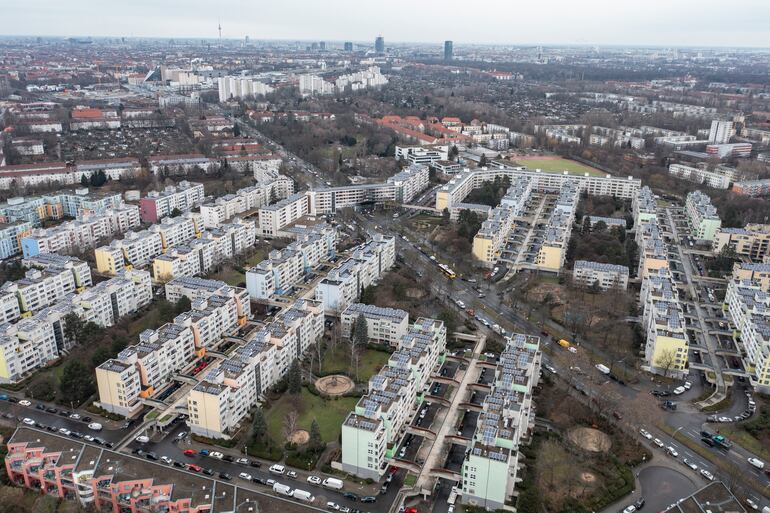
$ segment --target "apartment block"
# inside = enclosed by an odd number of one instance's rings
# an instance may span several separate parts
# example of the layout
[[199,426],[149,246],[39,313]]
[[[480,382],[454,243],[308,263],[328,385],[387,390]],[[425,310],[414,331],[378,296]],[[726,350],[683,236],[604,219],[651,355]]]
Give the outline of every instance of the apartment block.
[[287,372],[292,362],[301,357],[322,338],[324,319],[322,305],[316,301],[300,299],[260,330],[251,334],[245,344],[237,348],[229,359],[224,361],[219,367],[208,371],[203,379],[188,395],[189,418],[187,423],[193,433],[215,438],[228,438],[242,420],[264,395],[267,390],[275,385]]
[[730,139],[736,134],[736,130],[733,121],[719,120],[712,120],[708,139],[710,143],[719,144],[724,144],[729,143]]
[[279,178],[265,183],[259,183],[239,190],[235,193],[222,196],[211,202],[201,205],[200,211],[205,228],[214,228],[219,226],[227,220],[239,214],[261,208],[268,205],[272,201],[284,199],[294,193],[294,186],[291,180],[280,175]]
[[439,357],[446,349],[446,329],[442,321],[420,317],[400,340],[397,349],[380,372],[369,379],[369,392],[361,398],[342,425],[342,454],[341,461],[343,470],[364,479],[379,480],[387,470],[389,458],[393,458],[407,422],[415,412],[418,404],[418,396],[427,385],[431,374],[439,362]]
[[627,289],[629,274],[629,270],[626,266],[581,260],[574,262],[573,275],[574,282],[587,287],[597,287],[602,290],[618,289],[623,290]]
[[710,198],[706,195],[699,191],[688,192],[685,203],[685,211],[692,234],[695,239],[703,241],[714,241],[717,232],[721,226],[721,220],[717,214],[716,208],[712,204]]
[[200,236],[202,228],[201,218],[199,213],[188,212],[178,217],[172,218],[164,218],[157,224],[152,225],[149,229],[150,232],[154,232],[160,234],[164,251],[171,247],[188,242],[195,238]]
[[546,226],[534,264],[541,270],[559,273],[565,263],[567,250],[580,192],[579,183],[573,180],[568,180],[563,182],[557,197],[555,207]]
[[408,203],[415,197],[429,187],[429,170],[427,166],[415,163],[413,163],[402,171],[388,178],[386,183],[392,185],[395,190],[395,201],[401,203]]
[[214,280],[192,277],[184,277],[182,278],[177,278],[165,284],[165,295],[167,300],[173,303],[177,302],[183,296],[188,298],[192,302],[201,299],[207,299],[212,296],[216,295],[234,298],[236,307],[237,314],[240,324],[251,316],[250,304],[248,293],[245,289],[228,285],[224,282],[218,280]]
[[710,171],[707,167],[695,167],[682,164],[671,164],[669,167],[669,174],[676,177],[713,188],[722,189],[728,189],[730,185],[736,178],[736,169],[724,166],[719,166]]
[[315,299],[322,302],[326,312],[342,312],[359,297],[362,290],[379,279],[382,274],[393,266],[395,262],[395,238],[375,233],[373,240],[359,246],[350,257],[339,264],[327,274],[327,276],[316,285]]
[[409,323],[409,315],[405,310],[379,307],[360,303],[352,303],[340,315],[342,337],[352,338],[358,317],[362,315],[367,323],[367,334],[368,340],[375,343],[396,346],[405,334],[406,335]]
[[138,232],[129,231],[122,239],[113,240],[109,245],[100,247],[95,250],[95,258],[98,271],[102,273],[115,274],[128,268],[141,267],[149,264],[154,257],[162,253],[163,249],[163,241],[160,233],[156,231],[145,230]]
[[22,380],[32,372],[58,359],[62,351],[69,348],[72,341],[66,340],[64,336],[64,317],[69,313],[73,312],[73,307],[65,302],[42,309],[29,317],[23,318],[14,324],[6,324],[0,325],[0,383],[14,383]]
[[158,256],[153,260],[152,267],[153,278],[159,282],[167,282],[174,278],[189,276],[195,276],[206,273],[220,260],[217,250],[218,244],[212,239],[203,239],[194,239],[187,243],[169,248],[167,252]]
[[91,271],[87,263],[73,257],[69,257],[52,254],[46,254],[24,260],[23,264],[30,269],[25,273],[25,277],[15,282],[7,282],[0,287],[0,292],[14,292],[18,299],[21,316],[30,315],[26,312],[32,312],[54,304],[60,301],[68,295],[92,285]]
[[15,256],[21,253],[21,239],[25,236],[31,233],[34,225],[31,221],[15,221],[10,223],[6,223],[0,222],[0,260]]
[[316,267],[321,263],[329,260],[335,254],[336,240],[336,230],[322,225],[320,228],[298,236],[297,240],[282,250],[272,250],[267,258],[246,272],[246,285],[251,299],[267,299],[276,294],[284,294],[296,285]]
[[28,258],[45,253],[64,253],[94,247],[102,240],[123,232],[139,225],[138,207],[130,205],[125,205],[115,208],[111,208],[99,213],[89,213],[76,220],[67,222],[52,228],[44,229],[34,229],[23,237],[20,242],[23,255]]
[[135,269],[121,271],[114,277],[85,290],[80,294],[75,295],[70,298],[73,305],[79,306],[80,317],[86,321],[91,321],[101,326],[106,327],[112,326],[122,317],[137,311],[151,302],[153,297],[150,273],[142,270]]
[[203,184],[185,181],[181,181],[177,186],[168,186],[162,191],[152,191],[148,193],[146,197],[140,199],[139,204],[140,212],[142,221],[148,223],[156,223],[163,218],[171,215],[175,209],[183,213],[188,212],[199,205],[204,201],[205,197]]
[[[219,511],[248,511],[248,507],[257,503],[257,495],[253,491],[221,482],[209,477],[181,470],[136,456],[99,448],[59,435],[23,427],[16,430],[8,442],[8,455],[5,461],[6,474],[14,485],[64,501],[73,501],[72,507],[107,513],[116,511],[138,513],[152,510],[168,512],[201,513]],[[244,505],[233,510],[234,505]]]
[[215,166],[215,161],[201,154],[186,154],[184,155],[166,155],[152,156],[147,159],[151,172],[156,175],[183,175],[197,168],[205,172],[209,171]]
[[747,365],[747,371],[750,375],[751,385],[760,393],[770,393],[770,295],[764,291],[758,282],[736,279],[732,279],[728,284],[725,300],[730,317],[737,329],[734,335],[736,344],[746,356],[744,361]]
[[737,194],[753,197],[770,196],[770,179],[763,179],[761,180],[747,180],[734,182],[731,191]]
[[452,211],[472,190],[481,187],[482,183],[494,181],[496,177],[502,178],[507,177],[511,180],[518,176],[525,176],[531,178],[533,189],[542,189],[559,190],[565,181],[575,181],[579,191],[592,195],[604,195],[630,199],[636,196],[641,186],[641,181],[632,177],[620,178],[609,175],[602,177],[583,175],[545,173],[539,170],[534,170],[523,167],[512,167],[493,162],[494,166],[487,169],[464,170],[437,191],[435,207],[440,211],[446,208]]
[[626,230],[627,224],[625,219],[619,218],[599,216],[586,216],[588,220],[589,225],[592,229],[600,222],[604,223],[608,230],[617,229],[621,229],[624,231]]
[[532,181],[529,177],[523,176],[514,178],[511,185],[506,192],[499,205],[491,211],[475,236],[473,242],[472,254],[478,260],[489,266],[493,265],[498,259],[508,239],[509,234],[515,226],[517,217],[522,216],[532,193]]
[[679,302],[678,292],[668,268],[660,268],[643,280],[640,295],[640,300],[642,307],[642,326],[646,334],[645,359],[649,372],[680,378],[687,375],[687,366],[689,345],[684,318],[684,313]]
[[770,293],[770,262],[758,263],[736,262],[733,267],[732,279],[740,281],[750,281],[756,283],[762,291]]
[[449,157],[449,145],[428,147],[422,146],[395,146],[395,156],[396,160],[403,160],[410,164],[419,164],[428,166],[432,166],[439,161],[447,161]]
[[491,384],[491,389],[484,399],[473,437],[468,447],[462,467],[462,503],[491,510],[502,509],[514,499],[519,467],[520,446],[529,436],[534,427],[534,413],[532,403],[533,391],[539,380],[541,361],[539,337],[521,334],[515,334],[506,340],[506,346],[494,371],[494,380]]
[[637,270],[637,276],[642,279],[662,268],[669,268],[667,248],[664,240],[656,217],[653,217],[636,226],[635,240],[639,249],[639,266]]
[[648,186],[643,186],[632,199],[632,209],[635,228],[642,223],[656,217],[657,211],[656,198],[652,191]]
[[284,227],[296,221],[310,212],[310,203],[305,193],[296,193],[271,205],[260,208],[259,213],[259,232],[264,236],[273,237]]
[[713,244],[713,249],[716,254],[724,251],[726,247],[740,257],[745,257],[756,263],[762,262],[770,253],[770,225],[764,224],[755,224],[751,223],[742,228],[720,228],[716,233]]

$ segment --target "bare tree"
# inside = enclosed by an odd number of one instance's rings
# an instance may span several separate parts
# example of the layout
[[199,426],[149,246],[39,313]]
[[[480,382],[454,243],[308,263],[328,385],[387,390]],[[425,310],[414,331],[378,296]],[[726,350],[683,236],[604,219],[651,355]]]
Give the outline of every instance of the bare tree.
[[298,414],[296,410],[292,409],[288,413],[285,418],[283,424],[283,433],[284,437],[287,441],[291,441],[291,435],[296,431],[298,418]]
[[665,349],[659,353],[653,362],[654,366],[664,370],[664,377],[668,377],[672,367],[676,364],[676,351],[672,349]]

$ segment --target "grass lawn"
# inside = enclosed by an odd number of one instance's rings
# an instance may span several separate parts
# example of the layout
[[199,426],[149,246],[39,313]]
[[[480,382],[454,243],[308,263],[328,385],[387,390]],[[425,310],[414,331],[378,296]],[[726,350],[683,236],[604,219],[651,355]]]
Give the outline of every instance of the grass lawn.
[[565,170],[574,173],[580,174],[587,173],[592,176],[605,176],[606,173],[575,161],[557,157],[557,158],[546,160],[519,158],[515,159],[517,163],[532,169],[538,169],[548,173],[560,173]]
[[303,388],[300,396],[294,397],[287,393],[271,404],[270,408],[265,413],[269,435],[276,443],[282,446],[285,441],[282,433],[284,420],[291,410],[295,408],[299,415],[297,425],[298,429],[310,430],[311,423],[315,417],[319,425],[322,437],[325,442],[337,441],[341,431],[341,425],[348,413],[353,410],[358,399],[354,397],[345,397],[334,400],[328,400],[311,394],[307,389]]
[[[322,371],[325,373],[335,373],[342,372],[349,373],[352,377],[354,370],[350,362],[349,348],[346,342],[339,342],[334,350],[328,351],[323,355],[323,360]],[[379,370],[387,361],[390,355],[385,352],[372,349],[366,349],[361,353],[359,361],[358,376],[359,381],[366,381]]]
[[228,266],[226,266],[220,271],[212,275],[210,279],[220,280],[232,286],[238,286],[245,282],[245,274],[234,269]]
[[259,249],[250,257],[246,261],[247,266],[255,266],[259,263],[266,258],[268,252],[267,249]]

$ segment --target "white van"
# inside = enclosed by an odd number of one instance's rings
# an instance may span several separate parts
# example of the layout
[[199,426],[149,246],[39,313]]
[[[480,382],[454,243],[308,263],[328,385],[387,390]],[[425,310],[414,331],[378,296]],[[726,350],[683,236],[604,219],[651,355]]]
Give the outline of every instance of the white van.
[[327,478],[323,481],[322,485],[326,488],[337,490],[342,490],[344,483],[340,479],[334,478]]
[[285,472],[285,467],[276,463],[269,468],[269,472],[276,474],[283,475]]
[[293,495],[293,497],[297,499],[302,501],[311,503],[315,501],[315,497],[309,492],[303,490],[295,489]]
[[294,490],[290,486],[279,483],[275,483],[273,486],[273,491],[279,494],[290,497],[293,496]]
[[103,427],[100,423],[93,422],[93,423],[88,424],[88,428],[94,431],[101,431]]

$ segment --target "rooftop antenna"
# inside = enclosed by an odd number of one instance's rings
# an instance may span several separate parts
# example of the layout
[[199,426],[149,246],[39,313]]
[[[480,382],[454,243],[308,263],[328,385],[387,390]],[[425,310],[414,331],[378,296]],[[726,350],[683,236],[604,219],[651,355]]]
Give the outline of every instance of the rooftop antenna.
[[221,21],[222,20],[218,21],[218,30],[220,43],[221,43],[222,29],[221,25]]

